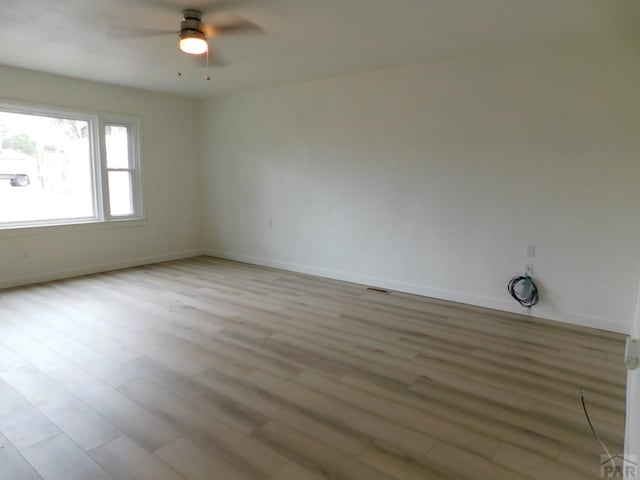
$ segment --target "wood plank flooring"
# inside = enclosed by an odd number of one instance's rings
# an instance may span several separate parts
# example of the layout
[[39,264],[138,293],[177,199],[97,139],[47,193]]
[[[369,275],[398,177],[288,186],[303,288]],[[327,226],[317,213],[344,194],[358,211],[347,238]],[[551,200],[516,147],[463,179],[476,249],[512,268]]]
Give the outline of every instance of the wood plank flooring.
[[580,391],[584,387],[594,425],[612,452],[622,452],[625,412],[624,336],[615,334],[392,292],[388,295],[367,291],[363,286],[205,257],[197,258],[0,291],[0,480],[146,479],[153,480],[261,480],[576,479],[599,479],[600,448],[591,435],[581,410]]

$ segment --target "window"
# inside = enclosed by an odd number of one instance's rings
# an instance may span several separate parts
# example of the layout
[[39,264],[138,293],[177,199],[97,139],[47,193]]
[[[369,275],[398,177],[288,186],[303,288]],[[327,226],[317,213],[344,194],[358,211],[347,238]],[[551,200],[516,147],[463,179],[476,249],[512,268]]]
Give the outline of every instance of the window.
[[110,214],[114,217],[129,216],[134,213],[133,196],[133,183],[135,171],[132,164],[132,153],[130,150],[130,128],[125,125],[105,125],[105,132],[106,158],[106,164],[108,179],[108,183]]
[[140,164],[139,155],[138,122],[134,118],[97,114],[86,114],[26,106],[0,104],[0,228],[20,226],[93,222],[142,218]]

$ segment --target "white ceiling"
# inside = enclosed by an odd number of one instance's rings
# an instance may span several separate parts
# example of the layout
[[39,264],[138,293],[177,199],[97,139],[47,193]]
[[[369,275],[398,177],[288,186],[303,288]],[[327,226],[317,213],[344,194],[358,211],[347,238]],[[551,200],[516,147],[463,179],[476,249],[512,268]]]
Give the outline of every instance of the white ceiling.
[[593,34],[630,33],[640,40],[640,0],[238,0],[222,15],[204,17],[206,21],[221,20],[233,12],[264,26],[267,35],[234,36],[215,39],[216,48],[231,65],[214,69],[210,81],[203,80],[207,70],[193,67],[193,59],[177,51],[177,38],[172,36],[126,40],[107,40],[106,29],[113,25],[140,25],[151,28],[179,29],[182,8],[214,3],[210,0],[0,0],[0,63],[75,77],[193,96],[209,96],[231,91],[279,84],[424,61],[429,59],[538,42],[553,42],[562,38]]

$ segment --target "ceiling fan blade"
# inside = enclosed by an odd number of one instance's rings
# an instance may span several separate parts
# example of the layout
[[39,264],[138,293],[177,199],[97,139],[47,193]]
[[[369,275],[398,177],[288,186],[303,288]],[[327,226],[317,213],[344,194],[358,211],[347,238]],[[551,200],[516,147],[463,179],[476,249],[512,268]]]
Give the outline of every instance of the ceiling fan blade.
[[178,35],[180,31],[161,29],[153,29],[137,27],[117,26],[108,27],[106,34],[108,39],[124,39],[148,37],[167,35]]
[[264,29],[258,25],[244,19],[240,19],[231,23],[226,23],[218,25],[210,24],[205,24],[203,27],[204,32],[209,38],[224,35],[254,33],[264,33]]

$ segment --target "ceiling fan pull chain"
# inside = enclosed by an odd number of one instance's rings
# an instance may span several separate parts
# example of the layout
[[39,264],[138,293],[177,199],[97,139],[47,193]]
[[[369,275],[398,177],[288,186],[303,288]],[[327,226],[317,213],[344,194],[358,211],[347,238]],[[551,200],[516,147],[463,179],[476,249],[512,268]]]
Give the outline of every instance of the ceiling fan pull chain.
[[[206,57],[206,69],[208,70],[210,69],[209,56],[209,49],[207,49],[206,53],[205,51]],[[210,74],[206,73],[204,77],[207,81],[211,80],[211,78]]]

